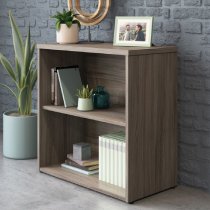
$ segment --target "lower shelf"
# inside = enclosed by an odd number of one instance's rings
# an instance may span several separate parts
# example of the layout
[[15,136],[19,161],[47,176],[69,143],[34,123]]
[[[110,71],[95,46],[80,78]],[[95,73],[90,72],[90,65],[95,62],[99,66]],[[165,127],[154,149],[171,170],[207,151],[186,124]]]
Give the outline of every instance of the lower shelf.
[[106,183],[98,180],[98,175],[91,175],[89,176],[85,175],[63,168],[60,166],[52,166],[50,167],[41,167],[40,170],[42,172],[48,174],[66,181],[71,182],[73,183],[101,193],[114,197],[123,201],[125,201],[125,189]]

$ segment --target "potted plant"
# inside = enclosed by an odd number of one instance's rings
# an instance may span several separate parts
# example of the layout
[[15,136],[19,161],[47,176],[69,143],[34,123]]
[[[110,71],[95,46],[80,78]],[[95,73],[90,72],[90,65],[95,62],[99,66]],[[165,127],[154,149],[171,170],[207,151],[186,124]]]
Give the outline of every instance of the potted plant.
[[75,18],[76,16],[72,10],[68,11],[67,12],[64,8],[63,13],[57,12],[57,14],[51,17],[56,19],[56,37],[57,43],[63,44],[74,43],[78,43],[79,39],[79,32],[80,26],[81,26],[79,21]]
[[15,86],[14,90],[5,84],[0,84],[2,86],[6,88],[13,94],[17,101],[17,110],[5,112],[3,115],[3,153],[5,157],[17,159],[24,159],[35,158],[37,155],[37,116],[36,111],[32,112],[32,91],[35,85],[37,78],[37,70],[34,64],[34,56],[35,44],[31,44],[30,30],[29,26],[27,37],[24,44],[22,37],[13,17],[11,12],[9,12],[9,17],[12,30],[12,34],[14,50],[15,54],[15,67],[13,67],[6,57],[4,57],[0,52],[0,62],[10,77]]
[[77,91],[78,101],[78,105],[77,109],[81,111],[89,111],[93,110],[93,102],[92,97],[93,89],[90,90],[87,84],[86,87],[84,85],[82,88]]

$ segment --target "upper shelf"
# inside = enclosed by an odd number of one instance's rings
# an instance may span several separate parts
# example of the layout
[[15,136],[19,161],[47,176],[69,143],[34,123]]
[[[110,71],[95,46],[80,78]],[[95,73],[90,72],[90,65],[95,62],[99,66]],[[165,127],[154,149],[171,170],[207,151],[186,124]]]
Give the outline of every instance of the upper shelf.
[[112,43],[103,43],[97,44],[99,43],[91,44],[87,43],[84,43],[80,44],[67,44],[63,45],[59,44],[38,44],[37,47],[39,49],[53,50],[68,51],[76,52],[91,53],[103,54],[120,55],[125,55],[123,56],[130,55],[135,55],[148,54],[161,53],[176,52],[176,47],[174,46],[170,46],[150,47],[119,47],[115,46],[114,47]]
[[73,107],[69,108],[66,108],[62,106],[46,105],[48,106],[43,106],[43,109],[46,110],[50,111],[64,114],[78,117],[87,119],[94,120],[111,124],[120,126],[124,126],[126,125],[125,118],[125,108],[120,108],[118,107],[101,110],[97,110],[85,112],[78,111],[77,108]]

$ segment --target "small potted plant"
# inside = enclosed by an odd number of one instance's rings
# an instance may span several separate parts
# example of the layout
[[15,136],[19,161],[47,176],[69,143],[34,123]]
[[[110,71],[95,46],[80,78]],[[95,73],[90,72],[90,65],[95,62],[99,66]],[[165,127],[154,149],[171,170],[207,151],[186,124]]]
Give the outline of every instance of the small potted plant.
[[35,44],[31,44],[30,31],[30,26],[28,30],[28,35],[24,44],[22,37],[13,17],[10,11],[9,13],[9,17],[12,30],[12,34],[14,50],[15,54],[15,67],[13,67],[9,60],[0,53],[0,62],[9,76],[14,84],[15,88],[11,88],[5,84],[0,84],[2,86],[7,89],[13,94],[17,101],[18,108],[12,111],[8,111],[3,114],[3,156],[16,159],[22,159],[37,158],[37,115],[36,111],[32,111],[32,91],[36,83],[37,77],[37,70],[34,63],[34,56]]
[[63,44],[78,43],[79,39],[79,32],[80,26],[81,26],[79,21],[75,18],[76,16],[72,10],[68,11],[67,12],[64,8],[63,13],[57,12],[57,14],[51,17],[56,19],[56,37],[57,43]]
[[90,90],[87,84],[86,87],[84,85],[82,88],[77,91],[78,101],[78,105],[77,109],[80,111],[89,111],[93,110],[93,104],[92,97],[93,89]]

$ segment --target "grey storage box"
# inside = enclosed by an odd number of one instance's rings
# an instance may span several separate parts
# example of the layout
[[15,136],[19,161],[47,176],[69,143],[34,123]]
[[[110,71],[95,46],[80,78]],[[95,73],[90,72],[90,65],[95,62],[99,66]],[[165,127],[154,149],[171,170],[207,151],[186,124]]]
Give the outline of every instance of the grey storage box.
[[91,145],[88,143],[76,143],[78,144],[73,144],[73,159],[78,160],[87,160],[91,158]]

